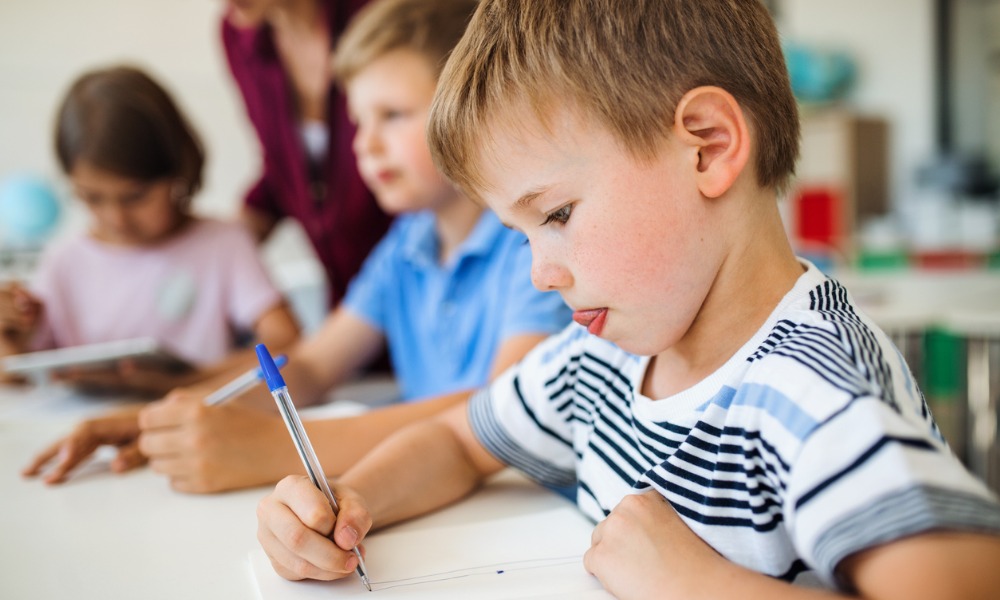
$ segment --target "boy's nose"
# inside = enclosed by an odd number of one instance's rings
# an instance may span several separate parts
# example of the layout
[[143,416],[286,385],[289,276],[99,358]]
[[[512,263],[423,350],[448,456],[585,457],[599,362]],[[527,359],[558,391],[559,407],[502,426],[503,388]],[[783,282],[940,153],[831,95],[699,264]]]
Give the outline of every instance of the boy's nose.
[[572,283],[573,279],[569,270],[565,267],[554,261],[548,260],[533,256],[531,273],[532,283],[537,290],[544,291],[555,291],[567,289]]
[[353,142],[353,150],[357,156],[371,155],[377,152],[381,145],[376,134],[372,129],[365,127],[359,127],[355,134]]

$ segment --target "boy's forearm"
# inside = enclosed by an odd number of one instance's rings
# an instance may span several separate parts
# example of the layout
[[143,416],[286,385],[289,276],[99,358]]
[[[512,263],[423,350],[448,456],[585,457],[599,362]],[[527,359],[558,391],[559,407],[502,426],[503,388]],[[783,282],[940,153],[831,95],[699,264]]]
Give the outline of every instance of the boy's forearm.
[[381,444],[344,475],[340,482],[359,492],[366,500],[373,522],[373,528],[380,528],[405,519],[429,512],[462,498],[478,486],[488,473],[482,473],[468,458],[459,440],[441,419],[430,419],[408,427]]
[[838,598],[857,598],[875,600],[984,600],[1000,597],[1000,539],[994,536],[948,532],[922,534],[883,545],[850,557],[841,563],[842,574],[858,589],[858,594],[849,596],[827,591],[796,586],[731,564],[722,572],[704,574],[705,598],[736,597],[752,600],[820,600]]
[[357,417],[305,421],[304,425],[315,448],[327,475],[331,477],[339,477],[361,460],[364,456],[385,440],[403,428],[433,416],[463,401],[470,395],[467,391],[418,402],[395,405],[370,411]]
[[771,577],[739,567],[735,567],[738,571],[731,576],[709,577],[703,579],[706,583],[704,598],[740,598],[744,600],[830,600],[852,598],[858,597],[839,594],[830,591],[793,585]]

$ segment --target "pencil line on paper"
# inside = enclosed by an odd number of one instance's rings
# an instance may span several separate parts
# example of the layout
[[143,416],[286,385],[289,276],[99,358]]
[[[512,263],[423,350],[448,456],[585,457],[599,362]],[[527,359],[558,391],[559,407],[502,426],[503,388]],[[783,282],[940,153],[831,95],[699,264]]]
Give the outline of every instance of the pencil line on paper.
[[484,574],[495,574],[499,575],[512,571],[523,571],[563,565],[582,560],[582,555],[569,556],[498,563],[489,565],[484,565],[425,575],[416,577],[379,581],[371,581],[373,591],[384,590],[394,588],[449,580]]

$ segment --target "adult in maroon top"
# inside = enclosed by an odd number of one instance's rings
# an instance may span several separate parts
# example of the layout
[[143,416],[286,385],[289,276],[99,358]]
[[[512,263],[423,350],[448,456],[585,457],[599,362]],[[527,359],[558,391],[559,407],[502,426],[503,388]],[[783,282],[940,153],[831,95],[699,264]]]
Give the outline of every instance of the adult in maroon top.
[[349,19],[366,2],[362,0],[231,0],[222,25],[222,38],[229,67],[240,89],[263,152],[263,174],[246,195],[242,218],[261,241],[267,237],[281,218],[292,217],[301,223],[326,271],[330,287],[330,305],[335,307],[368,253],[385,232],[390,219],[380,210],[360,177],[351,145],[354,129],[348,119],[344,97],[330,80],[330,51]]

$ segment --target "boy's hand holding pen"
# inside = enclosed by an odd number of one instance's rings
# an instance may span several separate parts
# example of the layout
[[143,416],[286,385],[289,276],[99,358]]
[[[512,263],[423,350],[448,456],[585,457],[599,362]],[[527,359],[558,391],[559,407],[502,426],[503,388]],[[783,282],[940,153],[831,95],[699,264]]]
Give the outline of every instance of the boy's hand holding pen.
[[[368,592],[372,589],[364,559],[358,544],[371,525],[370,515],[361,502],[355,502],[356,496],[351,496],[347,511],[343,511],[333,491],[294,406],[288,389],[265,344],[257,344],[256,351],[265,380],[313,486],[313,491],[306,492],[300,488],[305,479],[292,479],[293,493],[301,494],[306,507],[306,518],[299,517],[308,529],[297,527],[299,534],[287,539],[268,539],[269,543],[277,541],[270,552],[263,539],[260,539],[277,571],[288,578],[299,579],[298,571],[314,571],[308,566],[303,566],[296,558],[291,569],[279,569],[274,560],[288,559],[289,552],[303,556],[311,563],[313,552],[322,563],[310,565],[318,567],[320,576],[305,575],[305,577],[324,579],[338,579],[353,570],[357,573]],[[321,544],[317,536],[332,539],[342,552],[331,555],[328,542]],[[296,525],[294,518],[288,521],[286,512],[286,525]],[[309,547],[301,548],[303,542],[309,543]],[[286,571],[293,577],[288,577],[281,571]],[[265,534],[271,531],[258,531]]]
[[[257,537],[275,570],[281,577],[291,580],[313,579],[326,581],[340,579],[354,574],[360,563],[356,554],[359,550],[364,557],[364,548],[359,545],[373,525],[367,505],[361,497],[351,489],[336,485],[332,486],[339,505],[339,512],[335,513],[327,498],[307,476],[288,476],[277,484],[276,489],[259,503]],[[336,546],[336,552],[331,552],[331,539]]]

